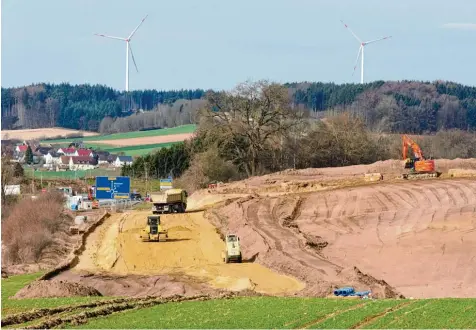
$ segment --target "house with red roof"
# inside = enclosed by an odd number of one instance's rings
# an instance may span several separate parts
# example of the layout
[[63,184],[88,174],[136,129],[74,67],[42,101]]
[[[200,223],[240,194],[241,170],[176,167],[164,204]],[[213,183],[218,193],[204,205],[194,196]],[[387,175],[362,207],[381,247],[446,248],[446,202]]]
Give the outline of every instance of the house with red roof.
[[25,153],[28,148],[28,145],[24,144],[22,145],[20,145],[16,146],[15,151],[17,153]]
[[78,155],[76,156],[85,157],[94,157],[94,152],[92,150],[88,149],[78,149],[77,152]]

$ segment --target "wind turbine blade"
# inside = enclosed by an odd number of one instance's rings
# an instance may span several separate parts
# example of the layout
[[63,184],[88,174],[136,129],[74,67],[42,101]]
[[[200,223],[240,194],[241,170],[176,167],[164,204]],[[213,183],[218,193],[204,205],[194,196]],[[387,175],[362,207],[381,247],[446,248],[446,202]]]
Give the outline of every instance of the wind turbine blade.
[[137,67],[135,59],[133,53],[130,42],[129,43],[129,48],[133,62],[137,72],[139,72],[138,67]]
[[355,62],[354,65],[352,76],[353,76],[356,70],[358,61],[361,55],[362,47],[363,47],[362,44],[359,48],[357,57]]
[[145,20],[148,16],[149,15],[146,15],[139,24],[132,32],[128,38],[130,40],[135,33]]
[[392,37],[393,36],[387,36],[385,37],[373,40],[366,42],[364,42],[365,45],[375,42],[388,39]]
[[360,43],[362,43],[361,39],[358,37],[357,36],[350,28],[351,27],[347,27],[349,26],[341,20],[341,22],[350,32]]
[[126,41],[127,39],[119,37],[110,36],[102,34],[94,34],[94,35],[107,38],[115,39],[119,40]]

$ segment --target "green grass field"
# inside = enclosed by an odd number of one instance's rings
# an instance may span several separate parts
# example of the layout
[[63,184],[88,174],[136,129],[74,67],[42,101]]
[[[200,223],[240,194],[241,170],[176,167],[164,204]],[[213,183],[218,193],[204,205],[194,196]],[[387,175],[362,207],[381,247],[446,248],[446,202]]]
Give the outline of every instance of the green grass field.
[[96,141],[113,140],[135,138],[143,137],[160,136],[188,133],[193,133],[196,129],[196,125],[191,124],[189,125],[184,125],[176,127],[153,130],[147,131],[138,131],[132,132],[111,134],[107,135],[93,136],[78,138],[65,139],[51,140],[47,140],[41,141],[42,143],[67,144],[75,140],[80,139],[84,141]]
[[[437,329],[465,329],[476,328],[476,299],[377,300],[358,300],[288,297],[240,297],[226,300],[191,301],[161,304],[151,307],[118,312],[105,316],[89,318],[87,323],[77,325],[65,324],[61,327],[70,328],[195,328],[202,329],[213,328],[281,328],[286,329],[301,328],[345,329],[358,327],[379,329],[390,328],[409,329],[414,328]],[[29,311],[34,308],[50,308],[62,306],[71,306],[111,298],[101,297],[83,297],[14,300],[7,298],[13,295],[22,287],[39,276],[40,274],[14,276],[2,280],[2,318],[9,314]],[[83,308],[68,312],[67,316],[82,313]],[[45,317],[22,325],[44,321]],[[15,327],[23,326],[16,323]]]
[[34,308],[53,308],[55,307],[82,303],[96,300],[107,299],[104,297],[72,297],[60,298],[38,299],[8,299],[15,295],[21,288],[42,275],[42,273],[35,273],[32,274],[12,276],[1,280],[2,317],[10,314],[28,311]]
[[110,146],[104,147],[104,145],[98,145],[98,149],[105,150],[113,154],[118,154],[116,153],[123,152],[129,156],[142,156],[158,150],[162,148],[166,148],[181,142],[171,142],[167,143],[151,144],[134,146],[118,147]]
[[67,180],[82,179],[86,177],[97,176],[117,176],[121,174],[121,169],[119,168],[101,169],[101,168],[90,170],[66,171],[62,172],[50,171],[34,171],[30,168],[25,168],[25,173],[27,177],[33,178],[33,177],[37,180],[46,179],[44,180],[55,179],[62,179]]

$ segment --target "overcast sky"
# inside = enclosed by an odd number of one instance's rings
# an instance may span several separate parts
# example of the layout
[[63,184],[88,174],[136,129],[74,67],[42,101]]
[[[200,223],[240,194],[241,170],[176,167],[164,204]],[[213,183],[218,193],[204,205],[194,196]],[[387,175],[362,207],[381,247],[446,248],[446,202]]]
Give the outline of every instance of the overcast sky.
[[476,86],[476,1],[464,0],[326,0],[134,0],[2,0],[2,88],[39,82],[104,84],[120,90],[125,89],[125,42],[93,36],[93,33],[103,33],[126,38],[145,15],[149,16],[133,38],[131,44],[139,70],[138,74],[130,63],[130,89],[163,89],[200,88],[228,89],[247,79],[267,79],[279,82],[318,81],[342,83],[360,81],[360,71],[352,72],[359,44],[339,21],[345,21],[362,40],[370,40],[392,34],[391,39],[369,45],[365,49],[365,81],[382,80],[450,80]]

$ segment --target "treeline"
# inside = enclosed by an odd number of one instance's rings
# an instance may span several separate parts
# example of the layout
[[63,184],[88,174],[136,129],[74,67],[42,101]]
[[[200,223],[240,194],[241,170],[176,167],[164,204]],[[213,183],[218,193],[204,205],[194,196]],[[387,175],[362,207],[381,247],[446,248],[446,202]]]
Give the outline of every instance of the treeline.
[[[287,88],[281,85],[260,81],[240,85],[230,93],[209,91],[206,96],[206,106],[198,113],[199,124],[196,136],[192,141],[166,149],[145,157],[140,157],[129,167],[124,167],[123,174],[138,177],[166,177],[170,175],[177,179],[176,185],[192,190],[202,187],[213,181],[230,181],[291,168],[332,167],[371,163],[381,160],[402,158],[401,138],[399,134],[376,134],[369,129],[364,118],[354,111],[338,112],[331,114],[323,120],[316,120],[307,116],[307,111],[296,108]],[[476,133],[453,129],[438,131],[435,135],[416,139],[423,149],[427,157],[444,158],[463,158],[476,157]]]
[[[450,82],[423,82],[411,81],[391,82],[377,81],[372,83],[360,84],[306,83],[291,83],[283,85],[291,97],[291,108],[295,111],[304,111],[309,117],[322,118],[330,115],[349,112],[359,116],[370,130],[377,132],[426,134],[448,129],[476,130],[476,88]],[[58,85],[40,84],[26,87],[2,89],[2,129],[50,127],[54,126],[95,131],[113,132],[146,128],[150,128],[154,125],[171,127],[175,123],[187,123],[193,120],[193,110],[184,114],[179,112],[184,110],[183,101],[204,99],[205,90],[158,91],[154,90],[135,91],[127,93],[119,92],[105,86],[77,85],[62,84]],[[140,109],[144,111],[157,111],[152,115],[128,116]],[[105,124],[101,126],[101,121],[108,116]]]
[[64,83],[59,85],[47,84],[40,84],[16,88],[1,88],[1,98],[2,129],[55,127],[54,126],[76,129],[97,131],[102,119],[109,116],[113,118],[129,116],[132,112],[141,109],[147,111],[155,108],[161,104],[171,104],[180,99],[188,100],[201,98],[204,94],[203,90],[191,90],[161,91],[153,90],[133,91],[128,93],[120,92],[108,87],[100,85],[72,85]]
[[168,148],[160,148],[157,152],[140,157],[135,160],[132,165],[127,165],[123,166],[121,175],[130,176],[135,178],[139,177],[153,179],[165,178],[170,176],[175,177],[181,176],[189,166],[191,155],[193,152],[192,142],[176,144]]
[[126,132],[177,126],[195,123],[197,111],[202,107],[205,106],[206,100],[186,100],[180,99],[171,104],[160,104],[153,111],[139,112],[131,116],[114,118],[108,116],[102,120],[99,126],[99,133],[104,134]]
[[294,89],[294,103],[310,110],[312,116],[320,118],[325,117],[329,111],[333,114],[345,112],[352,112],[361,117],[368,128],[376,132],[427,134],[449,129],[476,130],[476,88],[450,82],[419,82],[413,81],[391,82],[378,81],[370,84],[348,84],[340,85],[319,83],[305,84],[289,84],[288,86]]

